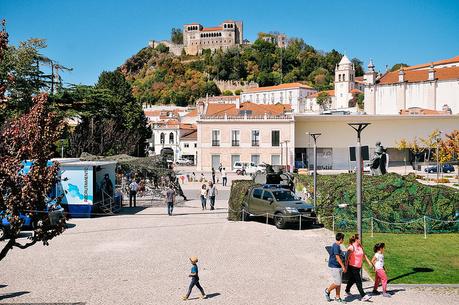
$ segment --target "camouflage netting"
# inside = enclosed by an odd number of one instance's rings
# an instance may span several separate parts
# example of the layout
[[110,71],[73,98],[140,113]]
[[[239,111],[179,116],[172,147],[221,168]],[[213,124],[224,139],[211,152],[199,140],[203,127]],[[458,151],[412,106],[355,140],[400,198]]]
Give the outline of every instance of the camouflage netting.
[[233,180],[232,183],[228,205],[229,205],[228,214],[228,220],[233,221],[241,221],[241,209],[242,203],[246,193],[250,187],[256,185],[252,180]]
[[[374,232],[397,232],[416,233],[423,232],[424,226],[423,216],[426,216],[427,232],[455,232],[459,231],[456,215],[459,211],[459,191],[445,186],[429,186],[418,182],[413,174],[403,176],[393,173],[380,176],[363,176],[363,231],[371,231],[371,221],[373,217],[373,226]],[[354,230],[356,226],[356,179],[355,174],[341,174],[339,175],[318,175],[318,206],[317,211],[326,227],[332,228],[332,214],[335,218],[335,230]],[[304,186],[311,191],[313,182],[311,176],[297,175],[298,183],[296,188],[300,189]],[[348,208],[339,208],[338,204],[347,204]],[[440,218],[443,222],[431,220]]]

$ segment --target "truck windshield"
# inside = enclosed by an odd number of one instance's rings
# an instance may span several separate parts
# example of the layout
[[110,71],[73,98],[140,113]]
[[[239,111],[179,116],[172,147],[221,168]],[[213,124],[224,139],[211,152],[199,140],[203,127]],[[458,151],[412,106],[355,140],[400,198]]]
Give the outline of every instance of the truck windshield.
[[295,194],[288,190],[277,190],[272,192],[277,201],[293,201],[298,200],[300,199],[296,197]]

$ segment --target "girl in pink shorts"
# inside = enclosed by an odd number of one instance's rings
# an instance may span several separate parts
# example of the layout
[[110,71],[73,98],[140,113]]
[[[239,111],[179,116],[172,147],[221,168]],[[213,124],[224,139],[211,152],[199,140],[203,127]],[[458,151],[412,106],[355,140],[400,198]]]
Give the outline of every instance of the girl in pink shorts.
[[377,291],[379,284],[380,280],[382,282],[383,294],[384,297],[390,297],[390,296],[387,292],[387,281],[388,281],[384,265],[384,252],[385,244],[383,243],[378,243],[374,246],[374,250],[375,254],[372,260],[372,264],[374,265],[375,273],[376,273],[375,278],[373,293],[378,295],[378,291]]

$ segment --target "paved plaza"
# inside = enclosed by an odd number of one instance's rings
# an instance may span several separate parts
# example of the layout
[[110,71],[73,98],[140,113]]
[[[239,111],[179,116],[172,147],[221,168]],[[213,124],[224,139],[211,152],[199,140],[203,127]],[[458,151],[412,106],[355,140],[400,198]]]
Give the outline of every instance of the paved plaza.
[[[333,242],[333,233],[323,228],[302,230],[278,230],[272,225],[266,226],[262,221],[242,222],[228,222],[226,213],[228,190],[220,193],[216,211],[201,211],[198,200],[187,201],[185,205],[176,209],[173,217],[166,216],[165,207],[138,208],[136,214],[88,219],[70,219],[72,226],[63,235],[51,241],[49,248],[39,245],[23,250],[14,250],[1,262],[0,293],[0,303],[39,303],[80,302],[88,304],[259,304],[327,304],[323,297],[323,290],[329,282],[325,246]],[[459,296],[458,288],[403,288],[397,287],[391,300],[378,295],[372,299],[374,304],[426,304],[455,304]],[[209,296],[208,300],[199,300],[197,291],[192,292],[192,300],[185,302],[180,299],[186,292],[189,281],[188,275],[190,267],[188,259],[192,254],[199,257],[201,283]],[[198,184],[185,186],[187,195],[196,200]],[[371,290],[372,283],[368,281],[363,286]],[[350,298],[351,304],[360,304],[356,298]],[[353,293],[358,294],[354,287]]]

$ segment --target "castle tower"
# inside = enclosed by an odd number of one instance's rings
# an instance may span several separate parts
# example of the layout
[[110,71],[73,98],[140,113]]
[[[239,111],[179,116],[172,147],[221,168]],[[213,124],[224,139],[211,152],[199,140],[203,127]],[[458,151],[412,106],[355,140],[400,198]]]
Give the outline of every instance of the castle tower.
[[343,56],[343,57],[335,69],[335,80],[334,85],[336,101],[336,108],[349,108],[349,102],[352,98],[352,94],[351,92],[354,87],[355,69],[353,63],[349,60],[347,56]]

